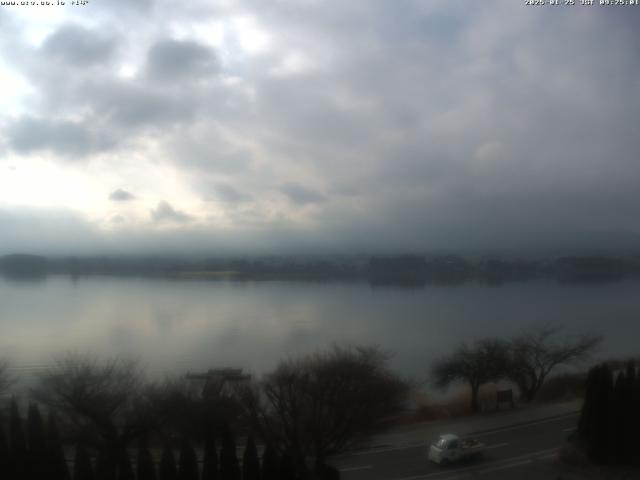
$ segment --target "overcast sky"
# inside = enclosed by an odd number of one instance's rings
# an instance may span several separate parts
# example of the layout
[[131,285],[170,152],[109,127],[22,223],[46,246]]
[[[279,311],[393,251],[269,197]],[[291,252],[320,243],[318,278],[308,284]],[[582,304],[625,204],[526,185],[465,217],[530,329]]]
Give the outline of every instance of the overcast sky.
[[622,249],[634,246],[640,233],[640,7],[525,7],[523,1],[387,0],[190,0],[92,0],[85,6],[0,7],[0,253],[27,251],[43,253],[247,252],[418,251],[544,251],[550,249]]

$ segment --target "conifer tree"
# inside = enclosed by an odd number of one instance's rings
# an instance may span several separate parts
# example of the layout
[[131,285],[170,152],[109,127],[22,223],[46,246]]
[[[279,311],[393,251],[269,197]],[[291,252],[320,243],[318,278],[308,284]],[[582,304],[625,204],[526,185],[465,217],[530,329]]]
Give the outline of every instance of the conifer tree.
[[222,446],[220,454],[220,476],[221,480],[241,480],[241,473],[236,451],[236,446],[233,434],[229,428],[225,427],[223,431],[223,435]]
[[75,452],[73,480],[95,480],[94,472],[90,457],[86,449],[81,444],[77,444]]
[[293,458],[288,452],[285,452],[280,459],[279,470],[279,480],[295,480],[296,476]]
[[613,382],[613,373],[607,364],[596,366],[589,371],[584,400],[578,427],[578,431],[582,439],[586,441],[589,456],[594,462],[604,464],[640,464],[640,444],[637,440],[637,433],[640,429],[640,377],[636,369],[635,362],[629,361],[623,371],[619,371]]
[[315,469],[315,478],[319,480],[340,480],[340,474],[339,470],[334,467],[328,465],[322,461],[321,461],[316,464]]
[[595,409],[596,413],[595,429],[593,438],[592,451],[592,457],[596,462],[605,464],[611,462],[610,433],[611,429],[610,425],[612,420],[611,415],[612,411],[611,407],[613,395],[613,377],[612,372],[607,364],[603,364],[600,369]]
[[51,480],[70,480],[70,476],[64,453],[63,447],[58,430],[56,421],[52,412],[50,412],[48,417],[47,426],[47,454],[50,471],[48,479]]
[[[640,429],[640,371],[636,372],[634,387],[632,395],[633,395],[632,424],[633,425],[632,429],[636,438]],[[637,466],[640,466],[640,448],[636,439],[633,443],[633,458],[632,463]]]
[[276,452],[272,445],[268,443],[265,447],[263,454],[262,461],[262,480],[279,480],[279,460]]
[[205,444],[205,451],[203,463],[202,480],[218,480],[219,478],[218,458],[215,440],[212,435],[208,435]]
[[161,458],[159,473],[159,480],[178,480],[178,473],[177,469],[174,455],[172,450],[169,444],[166,444],[163,450]]
[[178,471],[180,480],[199,480],[199,474],[198,463],[196,453],[190,441],[185,437],[182,442],[180,453]]
[[16,399],[14,398],[11,403],[10,415],[9,432],[10,454],[12,467],[11,470],[15,478],[21,479],[27,477],[27,446],[22,423]]
[[625,464],[632,464],[635,456],[640,454],[640,445],[635,445],[639,443],[637,440],[637,432],[634,428],[635,405],[634,404],[634,391],[636,379],[635,361],[631,360],[626,364],[625,375],[625,382],[623,396],[623,407],[625,417],[621,433],[622,451],[621,450]]
[[135,480],[135,477],[130,458],[128,452],[126,448],[122,448],[118,455],[119,459],[118,464],[118,471],[117,480]]
[[636,378],[636,369],[635,360],[631,359],[627,362],[625,370],[625,375],[628,381],[633,384],[635,382]]
[[96,463],[96,480],[115,480],[116,478],[117,468],[116,459],[109,448],[107,446],[103,446],[99,451]]
[[253,437],[249,436],[245,449],[243,457],[242,470],[243,474],[241,479],[245,480],[260,480],[260,464],[256,446]]
[[5,433],[4,428],[0,422],[0,472],[8,478],[12,478],[12,474],[11,470],[12,466],[10,463],[10,454],[9,447]]
[[28,456],[29,460],[28,475],[35,480],[46,478],[49,470],[46,441],[46,437],[44,425],[39,409],[36,404],[30,404],[28,411],[27,423],[28,441]]
[[589,442],[592,438],[595,430],[595,423],[596,413],[595,409],[597,401],[599,376],[600,374],[600,366],[593,366],[588,373],[585,388],[585,393],[578,426],[578,432],[581,437]]
[[153,459],[147,445],[146,439],[142,438],[139,444],[137,460],[137,480],[156,480],[156,473]]
[[628,420],[628,415],[625,409],[625,400],[626,380],[624,372],[619,372],[616,377],[611,404],[610,406],[611,412],[610,416],[611,420],[610,424],[608,445],[609,449],[610,461],[615,464],[625,463],[624,452],[624,438],[625,424]]

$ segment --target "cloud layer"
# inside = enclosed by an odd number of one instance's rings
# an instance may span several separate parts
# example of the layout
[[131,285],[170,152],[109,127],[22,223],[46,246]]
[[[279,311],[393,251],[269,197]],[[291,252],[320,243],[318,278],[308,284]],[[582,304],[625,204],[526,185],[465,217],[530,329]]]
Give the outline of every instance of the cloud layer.
[[[89,250],[207,249],[362,251],[437,250],[484,251],[546,251],[554,249],[629,249],[637,243],[640,199],[639,138],[636,125],[640,104],[639,10],[599,7],[531,8],[506,0],[480,6],[459,0],[438,2],[366,0],[322,2],[193,1],[177,10],[169,0],[147,0],[143,2],[96,2],[84,8],[58,8],[50,18],[31,8],[0,10],[0,80],[11,87],[12,95],[0,96],[0,242],[4,249],[65,250],[64,229],[55,228],[62,215],[83,226],[68,235]],[[53,228],[51,235],[42,234],[42,219]]]

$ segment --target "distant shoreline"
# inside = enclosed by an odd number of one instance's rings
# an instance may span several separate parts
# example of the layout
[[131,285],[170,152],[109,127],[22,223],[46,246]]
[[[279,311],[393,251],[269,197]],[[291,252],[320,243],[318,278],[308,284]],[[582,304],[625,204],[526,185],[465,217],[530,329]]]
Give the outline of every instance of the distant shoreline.
[[361,282],[379,286],[395,286],[418,287],[431,284],[450,285],[473,283],[499,284],[544,279],[567,283],[610,283],[640,276],[640,258],[592,256],[533,259],[506,259],[494,257],[469,258],[452,255],[439,256],[429,255],[418,255],[331,257],[276,257],[214,258],[191,260],[160,257],[76,257],[54,258],[25,254],[15,254],[0,257],[0,275],[12,279],[38,279],[54,273],[80,277],[97,275],[119,277],[135,277],[240,281],[276,281]]

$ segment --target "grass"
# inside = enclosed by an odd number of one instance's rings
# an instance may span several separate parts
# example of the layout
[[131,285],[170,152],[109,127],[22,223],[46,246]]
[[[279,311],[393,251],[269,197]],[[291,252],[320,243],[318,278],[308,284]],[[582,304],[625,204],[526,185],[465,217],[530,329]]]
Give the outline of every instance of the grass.
[[[468,387],[463,386],[453,394],[441,400],[437,400],[422,391],[416,390],[412,391],[409,396],[409,403],[413,406],[402,414],[395,417],[390,423],[395,425],[446,419],[454,419],[473,415],[470,406],[471,396]],[[562,373],[549,378],[543,386],[534,402],[528,403],[519,401],[517,389],[513,388],[515,399],[515,407],[518,408],[562,402],[583,398],[586,373]],[[489,384],[481,388],[479,394],[479,401],[482,413],[492,413],[498,411],[496,407],[497,385]],[[498,410],[507,411],[511,409],[511,405],[505,404]]]

